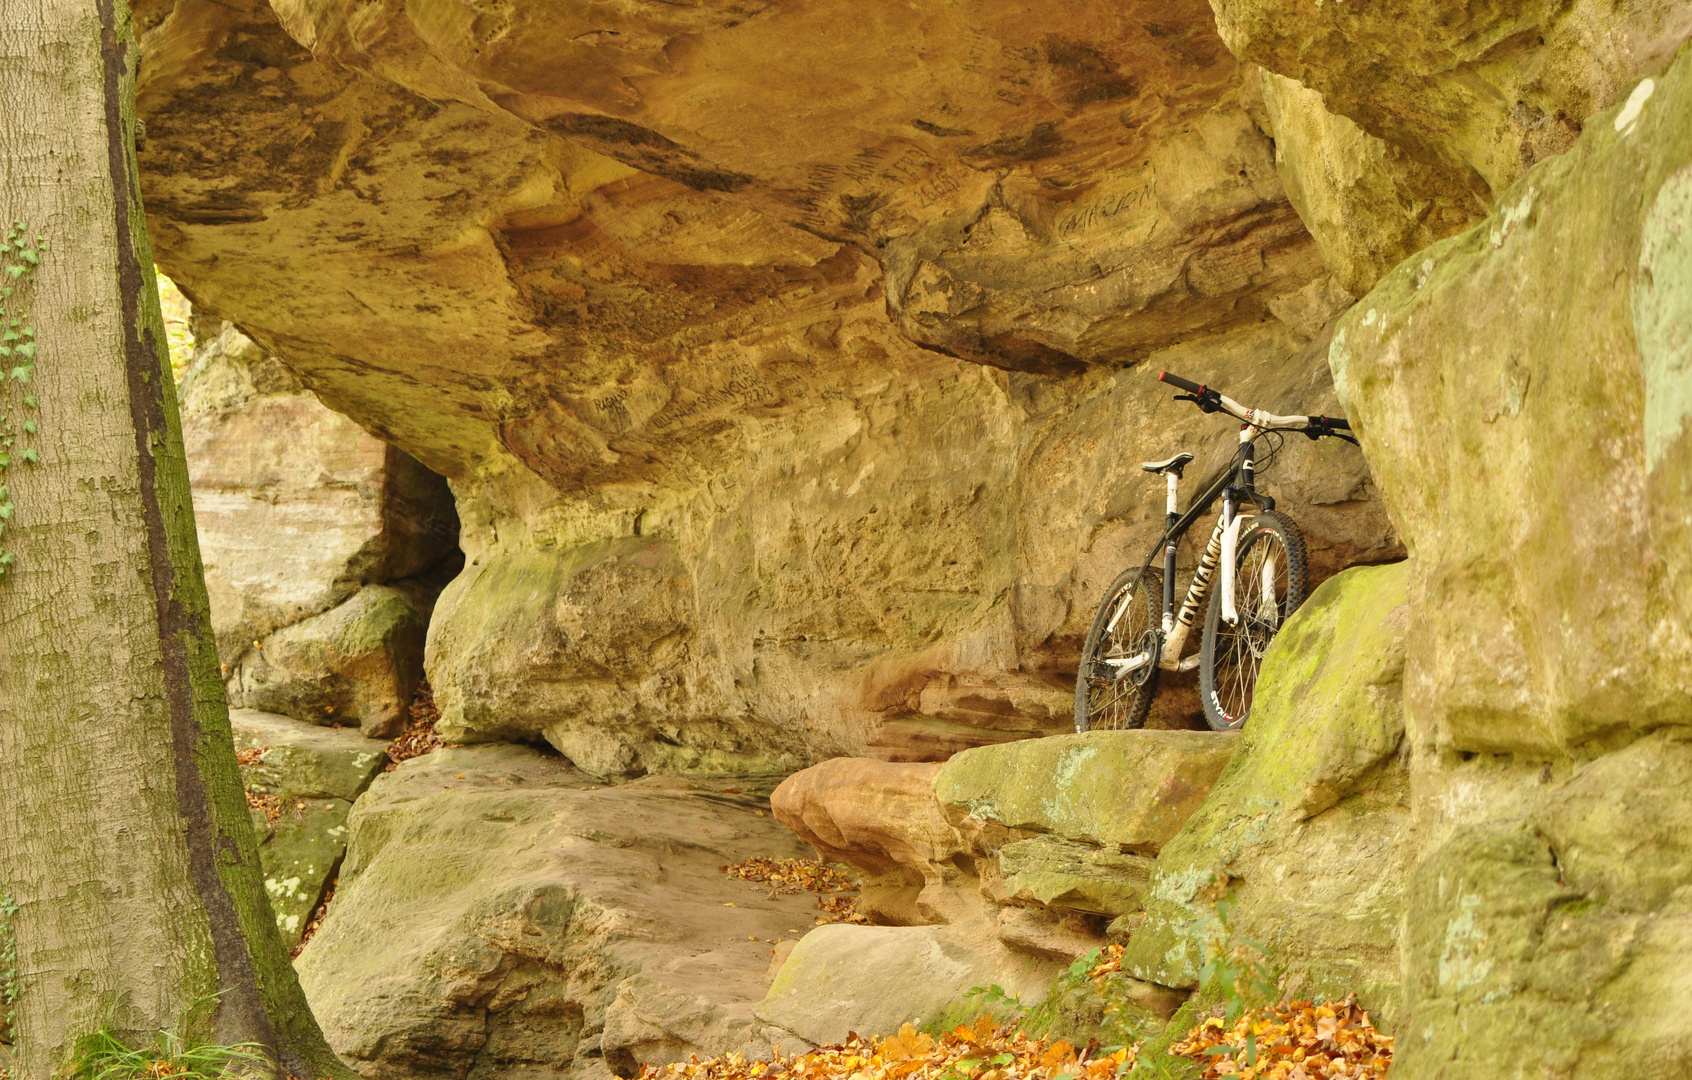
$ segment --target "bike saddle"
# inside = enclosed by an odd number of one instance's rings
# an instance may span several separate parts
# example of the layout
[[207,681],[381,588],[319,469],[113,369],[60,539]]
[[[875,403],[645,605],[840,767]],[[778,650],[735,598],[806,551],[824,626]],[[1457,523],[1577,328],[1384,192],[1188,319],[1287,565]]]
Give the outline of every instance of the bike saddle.
[[1151,462],[1142,462],[1141,469],[1153,473],[1160,473],[1171,472],[1181,478],[1185,465],[1193,461],[1193,454],[1183,452],[1164,460]]

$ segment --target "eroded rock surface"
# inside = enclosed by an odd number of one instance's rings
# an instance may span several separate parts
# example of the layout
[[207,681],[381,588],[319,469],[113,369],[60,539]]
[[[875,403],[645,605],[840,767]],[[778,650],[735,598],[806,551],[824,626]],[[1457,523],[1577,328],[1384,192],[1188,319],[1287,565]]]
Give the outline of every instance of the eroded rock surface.
[[811,928],[816,912],[813,896],[768,896],[766,888],[723,875],[718,866],[753,856],[797,857],[803,851],[785,828],[755,811],[760,801],[745,783],[701,785],[662,777],[606,788],[562,759],[524,748],[498,745],[434,751],[379,777],[352,813],[348,852],[328,915],[297,961],[302,983],[333,1047],[368,1077],[571,1076],[608,1069],[631,1077],[642,1064],[739,1049],[755,1053],[781,1037],[752,1015],[767,990],[774,944]]

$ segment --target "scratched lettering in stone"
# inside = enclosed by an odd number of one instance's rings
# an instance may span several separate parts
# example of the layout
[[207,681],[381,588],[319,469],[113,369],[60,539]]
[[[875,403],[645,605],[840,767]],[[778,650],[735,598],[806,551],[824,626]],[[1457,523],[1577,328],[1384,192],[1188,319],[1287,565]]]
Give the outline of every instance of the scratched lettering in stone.
[[881,161],[891,152],[884,145],[862,148],[844,171],[847,178],[861,183],[874,177],[879,169]]
[[921,148],[907,147],[895,160],[884,168],[879,174],[882,179],[900,183],[910,183],[925,176],[933,169],[934,162]]
[[1135,213],[1156,208],[1155,193],[1151,185],[1105,196],[1078,210],[1060,222],[1057,229],[1058,237],[1068,240],[1125,214]]
[[773,406],[781,403],[782,395],[770,386],[762,373],[751,364],[738,364],[730,369],[728,383],[710,388],[685,401],[672,400],[648,426],[655,431],[670,430],[693,418],[705,419],[716,412],[751,406]]
[[833,163],[818,163],[812,165],[808,172],[808,179],[797,202],[800,207],[813,214],[818,213],[821,205],[831,197],[835,190],[841,170],[840,165]]

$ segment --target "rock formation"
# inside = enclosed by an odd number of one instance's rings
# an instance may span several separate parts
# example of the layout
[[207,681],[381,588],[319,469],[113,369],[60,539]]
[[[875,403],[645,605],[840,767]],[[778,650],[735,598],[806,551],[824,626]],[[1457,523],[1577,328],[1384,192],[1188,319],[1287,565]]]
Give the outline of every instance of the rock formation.
[[817,908],[811,895],[783,896],[722,874],[718,866],[756,856],[797,856],[798,843],[757,806],[765,799],[744,789],[655,777],[618,787],[604,787],[558,757],[527,748],[496,745],[437,750],[380,776],[351,812],[348,851],[328,917],[296,961],[304,987],[333,1045],[368,1077],[533,1075],[634,1075],[642,1061],[664,1061],[799,1040],[752,1015],[768,985],[772,951],[812,927]]
[[[1233,60],[1198,2],[1025,19],[1010,7],[847,20],[790,5],[752,15],[660,8],[614,16],[589,5],[537,19],[513,12],[436,22],[401,9],[184,0],[143,9],[146,197],[159,258],[204,312],[233,320],[327,403],[453,482],[468,562],[432,619],[427,669],[452,739],[545,739],[597,775],[799,766],[840,751],[922,760],[972,745],[1064,729],[1078,643],[1103,587],[1156,529],[1162,500],[1133,464],[1184,447],[1219,465],[1230,432],[1171,404],[1146,372],[1168,365],[1273,409],[1333,410],[1320,334],[1349,298],[1332,280],[1278,183],[1256,71]],[[1311,530],[1326,570],[1400,552],[1356,452],[1296,441],[1280,463],[1281,494]]]
[[[1430,7],[1240,0],[1025,8],[565,3],[540,15],[513,5],[302,0],[147,0],[141,92],[147,203],[161,262],[209,318],[231,321],[332,410],[450,481],[467,561],[429,617],[425,662],[452,741],[549,743],[573,763],[498,744],[437,753],[378,781],[355,810],[341,898],[300,963],[334,1040],[372,1076],[577,1073],[776,1037],[830,1038],[855,1013],[888,1024],[935,1004],[884,992],[926,978],[948,990],[1013,963],[1030,986],[1059,958],[1114,936],[1148,1026],[1197,986],[1199,949],[1230,931],[1266,943],[1292,988],[1360,995],[1399,1036],[1399,1080],[1497,1071],[1584,1078],[1692,1071],[1681,1001],[1688,959],[1689,493],[1686,415],[1692,316],[1692,9],[1682,0]],[[1234,432],[1171,401],[1151,378],[1163,366],[1275,411],[1346,412],[1363,446],[1288,440],[1266,482],[1309,534],[1320,586],[1270,650],[1252,725],[1233,743],[1191,731],[1032,739],[1065,731],[1078,644],[1104,585],[1160,533],[1163,495],[1135,463],[1185,448],[1199,455],[1187,488],[1226,465]],[[860,758],[793,781],[775,807],[809,839],[877,875],[879,918],[922,925],[829,928],[794,948],[767,998],[763,943],[721,941],[724,884],[693,837],[730,828],[733,850],[768,855],[793,842],[770,820],[708,798],[702,775],[785,773],[843,753]],[[285,634],[341,643],[364,618],[325,616],[381,575],[280,616],[230,600],[231,664],[349,670]],[[831,1005],[815,989],[867,954],[891,959]],[[1193,700],[1172,679],[1153,724],[1190,727]],[[775,906],[732,924],[759,938],[792,930]]]
[[397,734],[422,673],[424,639],[434,598],[458,568],[455,512],[445,483],[403,452],[384,444],[316,400],[280,362],[226,322],[219,327],[201,320],[202,342],[183,377],[182,408],[198,530],[218,646],[232,703],[326,725],[356,725],[373,737]]

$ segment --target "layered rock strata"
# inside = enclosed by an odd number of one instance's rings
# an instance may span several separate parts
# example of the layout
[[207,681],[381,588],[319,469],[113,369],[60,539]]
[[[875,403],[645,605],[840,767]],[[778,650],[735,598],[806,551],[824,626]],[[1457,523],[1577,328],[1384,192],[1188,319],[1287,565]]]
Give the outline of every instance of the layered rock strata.
[[[844,862],[871,875],[862,895],[873,917],[894,927],[826,927],[805,937],[784,963],[757,1015],[813,1041],[835,1041],[848,1030],[895,1030],[904,1022],[927,1023],[994,1003],[970,1000],[968,991],[995,985],[1030,1007],[1041,1002],[1062,965],[1106,943],[1107,925],[1126,935],[1143,916],[1156,854],[1199,806],[1234,752],[1235,736],[1181,731],[1129,731],[1030,740],[962,752],[943,765],[893,764],[864,759],[836,758],[788,777],[771,796],[776,817],[824,856]],[[1124,974],[1110,978],[1124,1030],[1154,1031],[1188,997],[1187,988]]]

